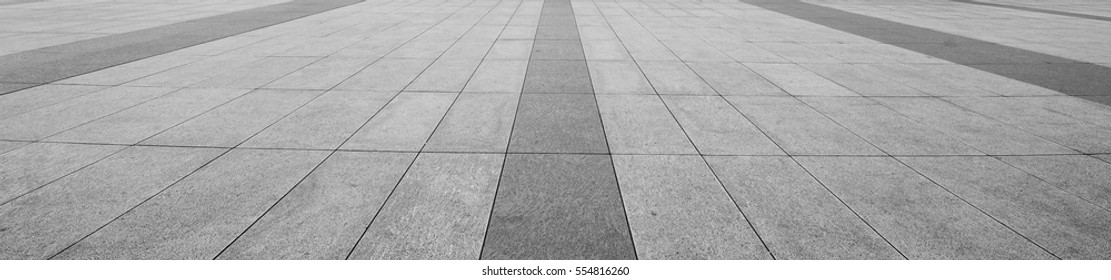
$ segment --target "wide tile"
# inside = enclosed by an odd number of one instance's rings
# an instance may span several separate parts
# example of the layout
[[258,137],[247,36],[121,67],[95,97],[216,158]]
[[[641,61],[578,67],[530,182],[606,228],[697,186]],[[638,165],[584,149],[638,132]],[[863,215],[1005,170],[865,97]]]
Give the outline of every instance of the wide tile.
[[256,90],[172,128],[144,140],[142,144],[167,145],[231,147],[239,144],[316,97],[322,93],[315,91]]
[[460,96],[429,140],[425,150],[430,151],[473,152],[502,152],[506,151],[518,106],[519,95],[503,94],[475,94],[467,93]]
[[717,96],[661,96],[663,100],[687,135],[701,154],[706,155],[783,155],[782,150],[724,99]]
[[657,95],[610,95],[608,96],[597,96],[598,104],[610,149],[614,154],[697,154],[698,152],[670,112]]
[[387,104],[346,142],[341,148],[348,149],[391,151],[408,151],[415,152],[421,150],[456,98],[456,94],[412,94],[402,93]]

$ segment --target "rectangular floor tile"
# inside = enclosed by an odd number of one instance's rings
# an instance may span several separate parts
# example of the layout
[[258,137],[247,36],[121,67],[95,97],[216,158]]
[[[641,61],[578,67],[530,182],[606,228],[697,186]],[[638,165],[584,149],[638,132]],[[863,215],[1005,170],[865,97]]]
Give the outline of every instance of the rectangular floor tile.
[[420,151],[448,110],[456,98],[456,94],[416,94],[402,93],[384,107],[358,131],[340,148],[349,149],[395,151]]
[[320,58],[312,57],[268,57],[234,70],[199,82],[189,86],[204,88],[230,88],[253,89],[260,87],[318,60]]
[[322,93],[317,91],[256,90],[210,111],[145,140],[143,144],[201,146],[232,147],[240,143],[288,114]]
[[791,95],[800,96],[858,96],[860,95],[812,72],[798,65],[790,64],[745,64],[757,73],[768,79]]
[[496,152],[500,153],[506,151],[517,108],[517,103],[520,96],[509,94],[461,94],[430,139],[425,150],[430,151],[475,152]]
[[724,99],[717,96],[662,96],[665,103],[701,154],[708,155],[783,155],[782,150]]
[[62,102],[101,90],[108,87],[102,86],[64,85],[56,85],[48,84],[0,95],[0,118],[5,118],[28,112],[33,110]]
[[1104,229],[1111,227],[1111,216],[1108,211],[1063,190],[1050,185],[1022,171],[990,157],[940,157],[922,158],[899,158],[907,164],[1008,226],[1061,258],[1070,259],[1105,259],[1111,257],[1111,233]]
[[609,155],[558,155],[512,154],[507,156],[495,199],[494,206],[482,251],[482,259],[631,259],[635,258],[633,247],[611,159]]
[[478,259],[481,251],[503,161],[503,155],[487,154],[425,154],[419,157],[381,210],[352,254],[351,259]]
[[102,159],[124,148],[120,146],[32,143],[0,155],[0,199],[0,203],[8,201],[82,168],[87,165]]
[[1018,168],[1087,201],[1107,209],[1111,209],[1111,165],[1095,157],[1083,155],[1066,155],[1064,156],[1011,156],[999,157],[1000,160]]
[[675,119],[658,96],[650,95],[611,95],[607,96],[597,96],[598,102],[610,149],[614,154],[698,154],[695,148]]
[[320,90],[329,89],[339,84],[373,62],[376,58],[327,57],[325,57],[275,80],[263,86],[264,88],[287,89],[315,89]]
[[529,64],[527,60],[485,60],[480,65],[471,80],[464,89],[465,92],[508,93],[520,93],[524,82],[526,70]]
[[883,153],[859,137],[792,97],[754,97],[730,96],[725,98],[744,114],[749,117],[751,121],[789,154],[796,155],[879,155]]
[[171,127],[245,94],[250,91],[245,89],[183,89],[153,100],[69,130],[49,138],[50,141],[64,141],[93,143],[134,144]]
[[670,156],[636,155],[632,156],[614,156],[613,160],[633,238],[637,248],[638,259],[769,259],[770,255],[741,212],[700,156]]
[[633,61],[600,61],[588,60],[588,66],[593,89],[596,94],[655,94],[654,90],[644,75]]
[[1037,135],[1054,142],[1077,150],[1084,153],[1106,153],[1111,152],[1111,128],[1091,124],[1054,111],[1020,102],[1014,98],[988,97],[956,97],[944,99],[955,104],[992,118],[1001,122],[1009,124],[1021,129],[1026,132]]
[[531,55],[529,59],[534,60],[585,60],[582,44],[578,41],[547,41],[539,40],[532,44],[532,48]]
[[1067,154],[1075,152],[1068,148],[975,113],[964,109],[936,98],[891,98],[873,98],[878,102],[918,122],[931,127],[991,155]]
[[337,147],[350,137],[355,131],[381,109],[397,93],[389,92],[343,91],[329,91],[262,131],[243,144],[244,147],[321,149],[333,149]]
[[384,58],[373,63],[335,87],[336,89],[347,90],[399,91],[403,89],[429,66],[433,62],[432,59],[406,59]]
[[843,200],[898,249],[910,259],[1051,259],[1051,255],[990,217],[894,159],[887,157],[798,157],[798,161],[822,183]]
[[56,257],[60,259],[212,259],[324,159],[328,152],[307,151],[248,150],[234,150],[223,156],[69,248]]
[[19,140],[38,140],[117,112],[127,108],[150,100],[171,92],[176,89],[167,88],[126,87],[114,87],[52,105],[37,109],[33,111],[0,120],[0,139]]
[[978,155],[983,153],[943,133],[916,122],[871,100],[865,98],[843,97],[800,97],[801,100],[889,154],[898,155]]
[[605,153],[609,152],[596,101],[594,95],[578,94],[523,94],[520,98],[509,143],[509,152],[520,153]]
[[220,255],[219,259],[345,259],[409,166],[416,154],[392,153],[336,152],[316,169]]
[[500,60],[528,60],[533,47],[533,40],[497,40],[489,49],[489,53],[485,53],[485,59]]
[[405,90],[412,91],[449,92],[457,93],[462,91],[475,72],[481,61],[477,59],[441,59],[435,62],[409,85]]
[[853,91],[863,96],[928,96],[925,93],[913,88],[904,85],[886,77],[881,73],[874,70],[850,64],[803,64],[802,66],[811,71]]
[[902,255],[888,243],[856,214],[789,157],[714,157],[705,158],[756,229],[776,259],[903,259]]
[[690,69],[683,62],[649,61],[642,61],[638,60],[641,69],[647,77],[651,84],[659,94],[692,95],[716,95],[717,93],[700,77]]
[[222,153],[219,149],[149,147],[132,147],[11,202],[0,206],[0,215],[6,217],[0,224],[6,230],[0,233],[0,259],[46,259],[120,215]]
[[786,95],[786,93],[781,89],[740,63],[726,62],[693,62],[688,64],[691,68],[711,86],[716,92],[722,95]]
[[589,71],[585,60],[568,60],[564,61],[556,60],[534,60],[529,61],[523,88],[521,92],[529,94],[552,93],[572,93],[585,94],[593,93],[593,88],[590,79]]

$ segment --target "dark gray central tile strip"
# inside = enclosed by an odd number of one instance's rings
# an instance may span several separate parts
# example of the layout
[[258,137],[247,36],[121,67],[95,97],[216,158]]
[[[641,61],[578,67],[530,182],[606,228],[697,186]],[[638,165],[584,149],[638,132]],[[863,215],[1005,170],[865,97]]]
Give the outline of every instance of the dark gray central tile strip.
[[896,22],[813,4],[795,1],[740,0],[745,3],[835,29],[977,69],[1107,105],[1111,105],[1111,68],[1095,64],[1036,52]]
[[635,253],[612,161],[603,129],[573,11],[569,0],[546,0],[543,5],[509,146],[481,255],[481,259],[636,259]]
[[125,33],[117,34],[13,54],[0,56],[0,95],[80,75],[110,67],[173,51],[307,16],[358,3],[364,0],[294,0],[289,2],[255,8]]
[[978,5],[1018,10],[1041,13],[1081,18],[1104,21],[1111,21],[1111,17],[1100,16],[1094,15],[1077,13],[1053,10],[1030,7],[997,3],[982,2],[971,0],[951,0],[954,2]]

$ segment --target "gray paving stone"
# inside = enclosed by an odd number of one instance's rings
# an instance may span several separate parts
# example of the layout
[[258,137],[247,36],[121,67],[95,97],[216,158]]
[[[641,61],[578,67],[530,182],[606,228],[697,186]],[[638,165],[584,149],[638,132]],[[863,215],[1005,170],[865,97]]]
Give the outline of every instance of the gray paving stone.
[[264,88],[285,89],[308,89],[323,90],[332,88],[339,84],[373,62],[376,58],[327,57],[325,57],[275,80],[263,86]]
[[695,38],[684,38],[680,40],[667,40],[663,41],[675,55],[683,61],[690,62],[722,62],[733,61],[733,59],[722,52],[702,41]]
[[338,152],[330,157],[300,183],[221,254],[219,259],[345,259],[363,233],[413,160],[415,154],[391,153]]
[[260,60],[263,57],[236,56],[229,55],[220,55],[206,58],[195,62],[172,68],[171,69],[128,82],[124,84],[128,86],[159,87],[186,87],[209,78],[213,77],[225,72]]
[[230,88],[253,89],[260,87],[318,60],[320,58],[310,57],[267,57],[253,63],[234,70],[191,85],[191,87],[212,88]]
[[889,157],[797,157],[796,159],[822,183],[838,196],[907,257],[911,259],[1049,259],[1054,257],[1011,230],[909,168]]
[[723,98],[715,96],[662,96],[664,102],[668,107],[689,138],[703,155],[783,155],[782,150],[734,108]]
[[944,98],[946,100],[1004,123],[1013,125],[1029,133],[1034,134],[1085,153],[1104,153],[1111,152],[1111,128],[1099,126],[1087,123],[1050,110],[1026,104],[1022,102],[1013,102],[1017,99],[1009,98],[975,97],[963,97],[959,98]]
[[336,89],[349,90],[399,91],[403,89],[430,65],[434,61],[431,59],[406,59],[384,58],[373,63],[335,87]]
[[762,97],[729,96],[724,97],[758,127],[789,154],[794,155],[882,155],[881,151],[859,137],[804,104],[793,97]]
[[858,98],[850,97],[800,97],[800,99],[822,113],[889,154],[898,155],[982,155],[983,153],[943,133],[918,123],[887,108],[875,102],[862,97]]
[[740,43],[733,41],[726,43],[719,43],[719,48],[726,54],[738,62],[747,63],[789,63],[790,61],[778,55],[751,43]]
[[599,155],[509,154],[505,162],[482,251],[481,259],[634,259],[635,255],[619,191],[610,156]]
[[1059,96],[1048,96],[1026,97],[1019,98],[1014,102],[1020,102],[1044,108],[1060,114],[1092,124],[1101,126],[1111,128],[1111,106],[1107,106],[1102,104],[1075,97],[1057,95]]
[[990,157],[947,157],[943,158],[899,158],[910,166],[967,201],[1061,258],[1070,259],[1103,259],[1111,257],[1111,232],[1104,230],[1111,227],[1111,217],[1107,210],[1081,200],[1076,196],[1046,183],[1022,171]]
[[920,68],[916,68],[912,66],[903,64],[863,64],[859,66],[869,71],[882,74],[891,79],[934,96],[941,96],[996,95],[972,85],[961,85],[952,81],[952,79],[945,79],[924,71]]
[[879,97],[874,100],[918,122],[931,127],[976,148],[981,151],[991,155],[1069,154],[1075,152],[1068,148],[1030,134],[975,113],[966,110],[936,98],[885,98]]
[[60,259],[204,259],[213,258],[323,160],[328,152],[314,151],[262,150],[233,150],[92,234],[54,257]]
[[431,137],[425,149],[427,151],[470,152],[496,152],[500,153],[506,151],[517,108],[519,95],[501,94],[473,94],[468,93],[460,96]]
[[811,71],[853,91],[858,94],[865,96],[929,96],[918,90],[899,83],[886,77],[881,73],[872,69],[866,68],[851,64],[836,64],[828,63],[826,64],[804,64],[800,65]]
[[787,95],[784,91],[767,80],[740,63],[728,62],[692,62],[687,64],[707,83],[718,93],[722,95]]
[[859,95],[825,78],[813,73],[798,65],[790,64],[745,64],[750,68],[757,73],[768,79],[791,95],[798,96],[859,96]]
[[394,151],[420,151],[436,127],[441,121],[451,105],[456,98],[456,94],[412,94],[402,93],[384,107],[348,140],[341,148],[348,149]]
[[479,259],[492,207],[504,156],[493,154],[445,154],[425,153],[420,156],[382,208],[351,255],[351,259]]
[[28,142],[12,142],[0,141],[0,155],[23,146],[29,144]]
[[999,157],[998,159],[1022,170],[1085,200],[1106,209],[1111,209],[1111,164],[1094,157],[1085,155],[1069,155],[1067,156],[1031,156],[1019,157],[1011,156]]
[[141,142],[142,144],[226,147],[232,147],[239,144],[321,94],[319,91],[256,90],[183,123],[164,131]]
[[523,94],[520,98],[509,143],[509,152],[516,153],[605,153],[609,152],[596,101],[594,96],[582,94]]
[[789,157],[714,156],[705,158],[721,181],[761,235],[762,239],[777,259],[903,259],[901,255],[866,223]]
[[147,138],[245,94],[250,91],[243,89],[183,89],[145,103],[66,131],[46,139],[50,141],[61,141],[91,143],[127,144],[134,144]]
[[202,56],[170,55],[162,55],[155,57],[144,59],[121,65],[112,67],[59,81],[58,83],[92,85],[109,85],[113,86],[122,84],[176,67],[197,61],[206,58]]
[[[843,63],[842,61],[817,51],[803,44],[785,43],[756,43],[757,46],[763,48],[792,62],[797,63]],[[814,46],[817,48],[821,48],[823,46]]]
[[120,146],[37,143],[32,143],[0,155],[0,176],[2,184],[0,188],[0,203],[6,202],[97,161],[102,159],[124,148]]
[[461,92],[476,70],[482,60],[450,60],[441,58],[435,62],[407,87],[406,90],[413,91],[446,92]]
[[525,79],[526,71],[530,63],[526,60],[484,60],[464,89],[464,92],[508,93],[520,93]]
[[391,92],[336,91],[329,91],[260,132],[242,145],[244,147],[273,148],[329,149],[335,149],[384,106],[395,94]]
[[533,47],[533,40],[497,40],[492,47],[489,47],[489,53],[485,53],[485,59],[508,60],[529,60]]
[[654,90],[637,65],[632,61],[600,61],[588,60],[590,78],[594,90],[596,94],[655,94]]
[[585,60],[585,58],[582,44],[578,41],[550,41],[538,40],[532,44],[531,60]]
[[670,156],[636,155],[632,156],[614,156],[613,160],[634,242],[637,246],[637,259],[770,259],[768,251],[700,156]]
[[641,61],[638,59],[640,67],[658,94],[697,95],[716,95],[717,93],[696,74],[681,62],[653,61]]
[[28,112],[39,108],[66,101],[84,95],[107,88],[102,86],[62,85],[42,85],[36,87],[14,92],[0,96],[0,118],[4,118]]
[[19,140],[38,140],[111,114],[169,93],[176,89],[166,88],[114,87],[44,107],[22,114],[0,120],[0,139]]
[[5,218],[0,224],[5,230],[0,235],[0,259],[46,259],[127,211],[220,154],[223,150],[213,149],[196,149],[157,147],[131,147],[75,173],[1,206],[0,211]]
[[585,56],[591,64],[603,60],[626,60],[631,61],[632,57],[621,42],[617,39],[601,40],[584,39],[582,42]]
[[524,81],[524,85],[522,92],[527,94],[548,93],[593,93],[593,89],[590,77],[589,71],[585,60],[572,60],[568,61],[550,60],[530,60]]
[[658,96],[648,95],[610,95],[606,96],[597,96],[597,99],[610,149],[614,154],[694,154],[698,153],[678,123]]
[[579,40],[578,28],[574,26],[558,25],[541,25],[536,28],[535,40]]

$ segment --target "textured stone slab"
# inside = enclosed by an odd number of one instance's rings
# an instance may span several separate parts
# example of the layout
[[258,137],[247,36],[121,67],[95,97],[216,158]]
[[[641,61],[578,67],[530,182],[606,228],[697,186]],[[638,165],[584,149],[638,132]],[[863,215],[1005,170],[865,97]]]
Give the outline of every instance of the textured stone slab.
[[1111,165],[1095,157],[1083,155],[1068,155],[1066,156],[1012,156],[998,157],[999,160],[1016,167],[1053,185],[1081,198],[1081,199],[1107,209],[1111,209]]
[[863,96],[926,96],[928,95],[916,89],[907,86],[886,77],[878,71],[871,69],[851,64],[837,63],[830,63],[828,64],[803,64],[802,66],[815,73],[822,76]]
[[475,94],[467,93],[460,96],[430,139],[425,150],[430,151],[471,152],[502,152],[506,151],[517,108],[519,95],[503,94]]
[[335,87],[336,89],[347,90],[399,91],[403,89],[429,66],[434,61],[431,59],[409,59],[383,58],[373,63]]
[[29,144],[29,142],[12,142],[0,141],[0,155],[23,146]]
[[696,73],[718,93],[722,95],[787,95],[784,91],[764,78],[752,71],[742,64],[731,62],[693,62],[688,64]]
[[904,257],[840,200],[796,163],[788,157],[716,157],[705,157],[710,166],[759,233],[776,259],[901,259]]
[[1040,136],[1056,143],[1070,147],[1084,153],[1106,153],[1111,152],[1111,128],[1090,124],[1067,116],[1051,110],[1027,104],[1023,102],[1016,102],[1011,98],[981,97],[962,97],[960,98],[944,98],[946,100],[1004,123],[1010,124],[1026,132]]
[[585,57],[592,65],[596,62],[604,60],[620,60],[631,61],[632,57],[621,42],[617,39],[599,40],[586,39],[584,38],[582,42]]
[[978,114],[971,112],[936,98],[880,98],[874,100],[918,122],[931,127],[991,155],[1069,154],[1075,151],[1065,147]]
[[252,89],[258,88],[316,61],[320,59],[315,57],[267,57],[258,61],[223,74],[204,80],[190,86],[192,87],[211,88],[229,88]]
[[792,97],[755,97],[729,96],[725,98],[747,116],[751,121],[789,154],[796,155],[882,155],[881,151],[854,134]]
[[770,259],[768,251],[701,157],[697,156],[671,156],[637,155],[633,156],[614,156],[613,160],[634,241],[637,245],[638,259]]
[[782,150],[724,99],[716,96],[662,96],[663,100],[685,132],[701,154],[706,155],[783,155]]
[[124,148],[119,146],[34,143],[12,150],[0,155],[0,199],[0,204],[34,190],[48,183],[102,159]]
[[455,99],[456,94],[410,94],[404,93],[399,95],[383,108],[349,139],[341,148],[346,149],[396,151],[420,151]]
[[587,65],[585,60],[572,60],[568,61],[552,60],[530,60],[529,62],[522,92],[527,94],[550,93],[593,93],[593,89]]
[[62,102],[101,90],[107,88],[102,86],[62,85],[43,85],[3,95],[0,95],[0,118],[4,118],[17,115]]
[[73,174],[45,186],[36,191],[0,206],[0,212],[5,218],[0,224],[5,230],[0,233],[0,259],[47,259],[146,199],[156,194],[177,180],[187,175],[223,152],[218,149],[196,149],[157,147],[131,147]]
[[529,60],[533,48],[533,40],[497,40],[485,55],[485,59],[504,60]]
[[656,94],[653,88],[639,68],[633,61],[600,61],[588,60],[590,79],[596,94]]
[[51,141],[63,141],[93,143],[134,144],[236,98],[245,94],[250,91],[243,89],[196,89],[186,88],[167,95],[69,130],[47,139]]
[[481,61],[476,59],[440,59],[435,62],[409,85],[405,90],[412,91],[445,92],[461,92],[475,72]]
[[523,94],[520,99],[509,144],[509,152],[514,153],[608,153],[609,150],[595,98],[591,95],[579,94]]
[[983,153],[941,132],[920,124],[885,107],[871,100],[861,97],[800,97],[801,100],[866,140],[889,154],[898,155],[982,155]]
[[679,124],[658,96],[650,95],[609,95],[607,96],[597,96],[598,105],[601,112],[607,138],[611,151],[616,154],[697,154],[698,152],[692,144]]
[[508,93],[520,93],[525,79],[526,70],[530,66],[527,60],[484,60],[464,89],[464,92]]
[[578,41],[548,41],[538,40],[532,44],[532,48],[530,60],[585,60],[585,58],[582,44]]
[[651,61],[640,61],[639,64],[641,69],[647,77],[658,94],[695,95],[716,95],[716,92],[697,75],[681,62]]
[[231,71],[240,67],[260,60],[263,57],[245,56],[238,56],[226,54],[222,55],[209,57],[198,61],[180,66],[174,68],[125,83],[126,86],[152,87],[186,87],[226,72]]
[[899,158],[907,164],[1021,234],[1062,258],[1071,259],[1105,259],[1111,257],[1111,233],[1105,229],[1111,228],[1111,218],[1106,209],[1082,200],[1076,196],[1046,183],[1022,171],[990,157],[953,157],[919,158]]
[[176,89],[166,88],[114,87],[52,105],[40,108],[33,111],[0,120],[0,139],[19,140],[38,140],[72,128],[155,98],[171,92]]
[[757,73],[768,79],[791,95],[798,96],[859,96],[859,95],[825,78],[813,73],[798,65],[790,64],[745,64],[750,68]]
[[144,144],[231,147],[241,143],[322,93],[314,91],[256,90],[210,111],[143,141]]
[[393,153],[338,152],[330,157],[299,184],[220,255],[219,259],[345,259],[363,233],[413,160],[416,154]]
[[275,80],[263,86],[264,88],[287,89],[311,89],[322,90],[329,89],[339,84],[376,60],[377,58],[326,57],[325,57]]
[[495,202],[482,252],[482,259],[634,259],[635,255],[612,163],[608,155],[511,154],[507,157],[497,192]]
[[62,259],[212,259],[262,215],[317,165],[323,160],[328,152],[312,151],[250,150],[233,150],[97,231],[55,257]]
[[424,153],[419,157],[378,214],[351,255],[351,259],[478,259],[487,227],[504,156],[491,154],[434,154]]
[[275,148],[328,149],[334,149],[340,145],[384,106],[396,94],[392,92],[336,91],[329,91],[260,132],[241,146],[248,147]]

